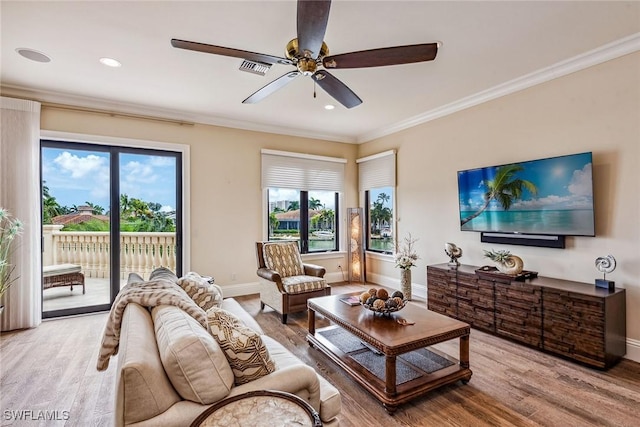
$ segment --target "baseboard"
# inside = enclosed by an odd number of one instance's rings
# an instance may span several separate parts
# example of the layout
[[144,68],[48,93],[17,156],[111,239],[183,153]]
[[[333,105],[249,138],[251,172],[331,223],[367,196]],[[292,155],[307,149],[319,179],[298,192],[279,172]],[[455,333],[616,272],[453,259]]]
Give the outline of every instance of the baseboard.
[[[235,297],[260,293],[260,282],[254,282],[232,284],[218,285],[222,288],[224,297]],[[324,275],[325,280],[329,283],[334,283],[343,282],[344,279],[339,271],[334,273],[328,273]]]
[[624,358],[640,363],[640,340],[636,340],[627,338],[626,343],[626,350],[627,352]]

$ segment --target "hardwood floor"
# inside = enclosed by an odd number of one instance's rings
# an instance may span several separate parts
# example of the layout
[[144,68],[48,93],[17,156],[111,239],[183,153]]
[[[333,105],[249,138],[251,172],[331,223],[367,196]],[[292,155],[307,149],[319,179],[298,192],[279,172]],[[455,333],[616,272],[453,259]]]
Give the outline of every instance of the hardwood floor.
[[[401,406],[393,416],[389,416],[378,402],[319,351],[309,347],[306,341],[307,313],[290,314],[287,326],[281,324],[280,317],[268,308],[261,312],[258,295],[237,298],[244,308],[256,318],[267,334],[279,341],[341,390],[343,401],[341,427],[380,426],[637,426],[640,404],[640,364],[625,360],[608,371],[597,371],[472,329],[470,348],[472,379],[466,386],[459,383],[448,386]],[[112,426],[114,401],[115,359],[106,372],[97,372],[95,368],[98,347],[106,318],[103,314],[48,321],[35,329],[1,334],[0,342],[0,425],[57,426]],[[59,420],[34,422],[14,421],[11,411],[47,411]],[[457,340],[435,346],[440,350],[454,356],[458,354]],[[363,286],[333,285],[333,294],[361,290]],[[317,327],[326,326],[326,320],[318,319]]]

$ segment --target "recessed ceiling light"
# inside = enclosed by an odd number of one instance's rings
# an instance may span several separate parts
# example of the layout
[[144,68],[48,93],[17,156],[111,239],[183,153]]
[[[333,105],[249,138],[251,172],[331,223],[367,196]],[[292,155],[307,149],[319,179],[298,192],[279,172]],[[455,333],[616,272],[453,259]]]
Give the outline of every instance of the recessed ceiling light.
[[327,110],[332,110],[336,107],[334,105],[328,104],[323,107]]
[[105,65],[111,67],[121,67],[122,64],[118,61],[112,58],[104,57],[99,60],[103,65]]
[[16,48],[16,52],[25,58],[34,61],[44,63],[50,62],[51,58],[45,54],[41,52],[32,49],[26,48]]

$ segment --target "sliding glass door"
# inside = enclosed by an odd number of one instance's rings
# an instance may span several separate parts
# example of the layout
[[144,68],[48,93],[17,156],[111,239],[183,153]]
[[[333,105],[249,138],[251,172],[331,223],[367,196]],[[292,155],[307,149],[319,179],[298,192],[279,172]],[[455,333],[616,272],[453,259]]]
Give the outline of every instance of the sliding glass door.
[[41,145],[43,244],[43,284],[42,295],[43,318],[108,310],[131,271],[146,278],[155,267],[164,266],[181,274],[181,153],[121,147],[42,140]]

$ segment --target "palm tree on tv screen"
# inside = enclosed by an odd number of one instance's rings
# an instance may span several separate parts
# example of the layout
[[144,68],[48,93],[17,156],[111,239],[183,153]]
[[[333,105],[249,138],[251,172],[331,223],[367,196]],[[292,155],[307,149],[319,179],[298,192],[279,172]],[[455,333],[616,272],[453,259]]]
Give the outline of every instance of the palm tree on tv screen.
[[514,201],[520,199],[525,189],[534,195],[537,194],[537,187],[530,181],[517,178],[514,179],[515,174],[523,170],[522,166],[515,164],[500,167],[497,169],[496,174],[493,180],[483,180],[482,183],[486,189],[484,196],[484,202],[480,209],[473,214],[461,221],[461,226],[477,217],[486,210],[492,200],[496,200],[505,210],[509,210]]

